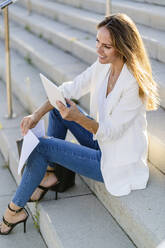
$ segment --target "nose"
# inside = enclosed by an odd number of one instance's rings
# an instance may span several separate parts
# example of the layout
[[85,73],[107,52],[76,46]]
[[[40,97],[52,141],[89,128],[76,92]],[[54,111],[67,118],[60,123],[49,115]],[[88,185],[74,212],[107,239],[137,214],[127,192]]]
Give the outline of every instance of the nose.
[[101,45],[97,43],[96,45],[97,53],[101,53],[100,54],[104,51],[103,50]]

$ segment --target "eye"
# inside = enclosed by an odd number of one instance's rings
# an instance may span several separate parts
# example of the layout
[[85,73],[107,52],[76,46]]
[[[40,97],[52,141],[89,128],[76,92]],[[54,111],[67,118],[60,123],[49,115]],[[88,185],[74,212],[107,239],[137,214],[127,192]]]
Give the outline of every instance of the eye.
[[103,46],[107,49],[110,49],[112,47],[107,46]]
[[[104,48],[109,49],[113,46],[110,46],[104,45]],[[96,42],[99,43],[98,37],[97,39],[96,37]]]

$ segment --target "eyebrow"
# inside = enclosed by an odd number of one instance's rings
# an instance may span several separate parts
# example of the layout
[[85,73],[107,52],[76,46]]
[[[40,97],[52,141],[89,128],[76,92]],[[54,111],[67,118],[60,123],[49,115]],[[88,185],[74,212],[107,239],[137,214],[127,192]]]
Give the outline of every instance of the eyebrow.
[[[103,45],[113,46],[111,45],[113,44],[107,44],[103,43]],[[95,38],[99,41],[98,37]]]

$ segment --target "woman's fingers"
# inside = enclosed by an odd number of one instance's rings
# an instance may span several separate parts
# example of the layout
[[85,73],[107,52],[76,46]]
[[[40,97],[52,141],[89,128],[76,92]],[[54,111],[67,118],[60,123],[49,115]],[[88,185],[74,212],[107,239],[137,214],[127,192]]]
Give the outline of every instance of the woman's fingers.
[[72,106],[76,106],[76,104],[71,100],[67,98],[66,99],[67,103],[68,103]]
[[28,122],[25,118],[22,122],[21,127],[21,131],[23,136],[26,135],[27,132],[29,128],[28,129],[29,125]]
[[28,130],[34,127],[35,125],[35,123],[31,116],[26,116],[26,118],[25,116],[21,122],[20,126],[21,128],[21,132],[23,136],[27,134]]
[[56,101],[56,103],[60,111],[64,111],[68,108],[60,101]]

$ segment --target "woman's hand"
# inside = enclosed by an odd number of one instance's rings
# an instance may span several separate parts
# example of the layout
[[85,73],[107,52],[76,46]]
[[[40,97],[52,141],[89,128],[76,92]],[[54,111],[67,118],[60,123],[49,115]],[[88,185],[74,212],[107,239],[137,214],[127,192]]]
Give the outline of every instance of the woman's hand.
[[27,134],[28,130],[35,127],[39,120],[38,120],[34,114],[30,114],[32,115],[25,116],[22,120],[20,125],[21,129],[21,132],[23,136]]
[[62,102],[58,101],[56,103],[59,109],[61,115],[63,119],[71,121],[76,121],[78,120],[80,116],[80,112],[75,103],[72,101],[68,99],[66,99],[67,103],[71,104],[70,105],[70,107],[66,107]]

